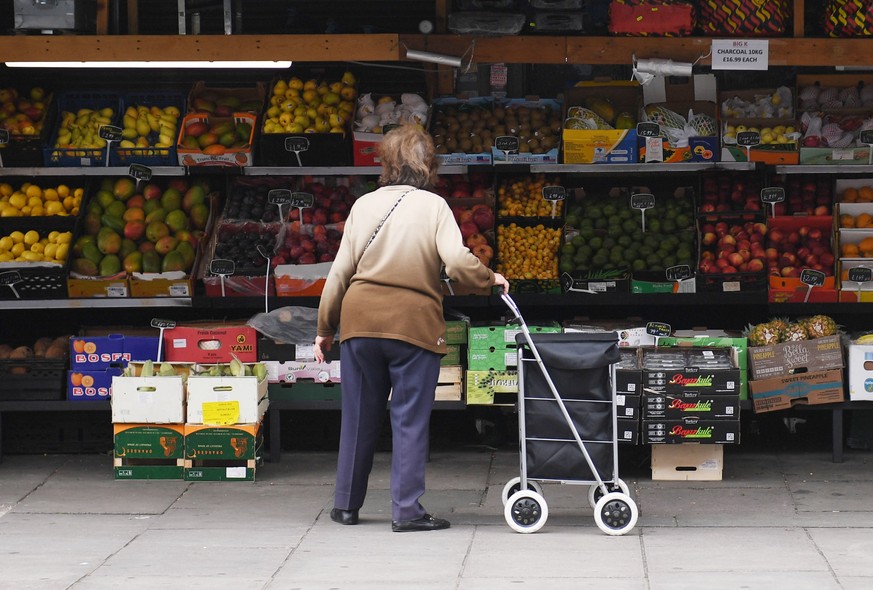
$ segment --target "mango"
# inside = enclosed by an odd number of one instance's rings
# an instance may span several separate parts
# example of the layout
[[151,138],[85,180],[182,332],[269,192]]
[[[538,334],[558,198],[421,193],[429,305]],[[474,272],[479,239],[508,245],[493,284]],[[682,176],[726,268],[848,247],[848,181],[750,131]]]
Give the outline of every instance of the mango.
[[146,200],[146,201],[143,205],[143,209],[146,214],[147,215],[151,213],[156,209],[160,208],[160,203],[159,199],[155,198],[155,199]]
[[142,252],[142,271],[148,273],[154,273],[161,272],[161,257],[153,250]]
[[182,255],[184,263],[184,270],[189,272],[193,265],[196,254],[194,247],[189,241],[180,241],[177,246],[175,251]]
[[148,224],[157,221],[164,221],[166,215],[166,211],[162,207],[158,206],[146,215],[145,221],[147,225]]
[[80,275],[89,276],[97,276],[98,272],[98,268],[96,264],[90,260],[83,258],[76,258],[72,264],[72,272]]
[[199,185],[194,185],[185,192],[182,202],[182,207],[186,212],[190,212],[190,211],[194,205],[204,203],[206,199],[206,193],[203,187]]
[[131,177],[119,177],[116,181],[113,187],[113,193],[116,198],[122,201],[125,201],[134,195],[136,190],[136,183]]
[[104,256],[99,265],[98,270],[100,276],[109,276],[117,274],[121,269],[121,261],[116,254],[109,254]]
[[208,222],[209,214],[209,208],[204,202],[193,206],[190,212],[190,217],[192,225],[197,229],[204,230]]
[[248,141],[251,135],[252,127],[251,123],[245,122],[239,122],[236,127],[236,134],[243,140]]
[[172,211],[180,209],[182,204],[182,196],[180,192],[173,188],[167,188],[163,193],[160,200],[162,208],[168,213]]
[[115,231],[107,227],[103,227],[97,234],[97,247],[100,252],[104,254],[116,254],[120,251],[122,237]]
[[100,205],[104,209],[108,208],[116,199],[111,189],[102,189],[97,192],[96,196],[96,200]]
[[94,235],[84,235],[79,237],[76,241],[73,246],[73,254],[75,257],[79,257],[83,256],[83,249],[86,244],[94,244]]
[[137,247],[136,243],[132,240],[127,238],[123,238],[121,248],[119,252],[119,257],[123,259],[131,253],[137,251]]
[[162,221],[153,221],[146,226],[146,239],[153,243],[157,243],[162,238],[169,234],[169,227]]
[[143,268],[143,253],[136,251],[128,254],[123,261],[123,267],[125,271],[129,273],[142,272]]
[[171,251],[163,259],[161,265],[161,272],[183,271],[185,268],[185,264],[184,259],[181,253],[177,251]]
[[83,246],[82,251],[82,257],[87,260],[91,262],[95,265],[95,273],[96,271],[96,266],[100,261],[104,255],[100,251],[95,243],[88,243]]
[[218,135],[212,132],[208,132],[198,137],[198,144],[200,148],[205,150],[209,146],[217,144],[218,140]]
[[125,238],[133,241],[137,241],[141,239],[145,232],[146,226],[145,222],[140,220],[134,220],[126,223],[123,230]]
[[207,132],[209,129],[207,124],[203,122],[194,122],[186,126],[185,131],[185,136],[197,138]]
[[111,229],[116,232],[122,232],[124,228],[125,223],[120,217],[116,217],[107,213],[101,216],[101,223],[103,227]]
[[169,253],[175,250],[179,242],[178,239],[170,235],[166,235],[155,242],[155,251],[159,254],[166,256]]
[[84,231],[88,234],[92,235],[96,235],[102,226],[101,219],[101,214],[94,212],[90,212],[86,214],[84,221]]
[[184,211],[179,208],[168,213],[165,219],[165,223],[168,225],[172,232],[177,232],[188,228],[189,220]]
[[195,150],[199,150],[200,148],[199,142],[197,141],[197,137],[188,135],[183,138],[180,144],[183,148]]
[[118,200],[116,200],[104,208],[104,213],[117,218],[122,218],[127,208],[125,202]]
[[234,127],[233,123],[229,121],[226,121],[215,124],[210,130],[210,132],[218,137],[220,137],[225,134],[234,132]]
[[237,137],[235,132],[231,131],[224,134],[219,137],[218,143],[225,147],[230,147],[237,141]]
[[210,155],[222,155],[226,152],[227,148],[219,143],[214,143],[203,148],[203,153]]

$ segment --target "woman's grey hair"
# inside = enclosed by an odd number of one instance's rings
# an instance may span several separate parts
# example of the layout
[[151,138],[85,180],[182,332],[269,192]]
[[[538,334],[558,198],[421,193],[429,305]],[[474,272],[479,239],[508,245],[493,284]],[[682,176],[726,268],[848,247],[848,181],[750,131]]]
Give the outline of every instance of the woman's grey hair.
[[379,152],[383,169],[379,181],[382,186],[397,185],[409,185],[419,188],[426,188],[432,186],[436,183],[438,166],[433,141],[430,135],[413,125],[409,124],[404,124],[392,130],[384,136],[383,140],[379,146]]

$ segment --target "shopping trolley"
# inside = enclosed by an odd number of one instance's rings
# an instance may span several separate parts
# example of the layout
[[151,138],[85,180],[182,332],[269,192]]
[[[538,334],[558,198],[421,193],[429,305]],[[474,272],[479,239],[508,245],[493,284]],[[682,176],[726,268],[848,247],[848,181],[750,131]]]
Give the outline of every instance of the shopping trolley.
[[520,533],[535,533],[546,523],[549,513],[540,482],[589,485],[588,498],[597,526],[608,535],[622,535],[633,529],[638,519],[638,509],[625,482],[618,477],[617,429],[615,398],[612,386],[614,374],[613,364],[619,361],[618,339],[616,333],[583,333],[531,334],[516,304],[509,295],[503,294],[502,298],[514,316],[512,321],[521,327],[515,339],[518,347],[518,412],[520,455],[520,476],[508,481],[502,492],[505,519],[511,528]]

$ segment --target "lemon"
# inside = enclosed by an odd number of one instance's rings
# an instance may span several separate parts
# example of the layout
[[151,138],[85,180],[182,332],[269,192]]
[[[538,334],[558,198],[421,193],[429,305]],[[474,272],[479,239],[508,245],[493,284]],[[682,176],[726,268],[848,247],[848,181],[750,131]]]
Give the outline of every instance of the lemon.
[[44,208],[40,205],[41,206],[36,206],[31,208],[30,215],[34,217],[40,217],[45,215],[45,212]]
[[14,242],[10,236],[5,236],[0,239],[0,252],[5,252],[11,250],[14,244]]
[[33,244],[32,243],[30,250],[30,251],[35,253],[42,254],[45,250],[45,245],[41,242],[37,242]]
[[11,196],[14,191],[13,187],[8,183],[0,183],[0,196],[7,197]]
[[9,204],[18,209],[20,209],[27,204],[27,198],[25,194],[20,192],[16,192],[11,196],[9,198]]
[[15,230],[17,231],[14,231],[9,235],[15,244],[23,243],[24,241],[25,236],[23,232],[19,231]]
[[12,206],[8,206],[1,211],[0,212],[0,217],[16,217],[21,216],[20,210]]
[[55,259],[62,262],[66,260],[67,258],[69,246],[68,243],[60,243],[57,247],[55,254]]
[[[70,188],[63,184],[57,186],[56,191],[59,197],[64,198],[70,195]],[[81,191],[83,189],[77,189],[77,191]]]
[[[84,195],[84,189],[82,188],[76,188],[73,193],[73,195],[76,199],[80,199],[81,200]],[[59,190],[59,194],[60,196],[60,192]]]
[[14,260],[14,256],[9,252],[0,252],[0,262],[7,262],[12,261]]
[[50,232],[47,237],[48,242],[52,243],[56,243],[58,238],[59,235],[60,237],[60,232],[55,230]]
[[75,197],[68,196],[63,199],[63,205],[66,210],[70,211],[77,205]]
[[15,245],[11,248],[10,252],[11,252],[13,256],[18,257],[25,251],[25,244],[21,242],[17,243]]
[[42,261],[42,254],[30,251],[23,251],[20,256],[24,260],[30,262],[35,262]]
[[50,188],[46,188],[43,192],[43,198],[46,200],[59,200],[59,194],[56,189]]
[[49,201],[45,203],[45,211],[47,215],[58,215],[65,212],[64,207],[62,203],[58,201]]
[[49,259],[55,259],[58,247],[58,245],[53,243],[48,243],[50,244],[45,245],[43,251],[44,258]]
[[57,239],[57,243],[60,245],[61,244],[68,244],[71,242],[72,232],[64,232],[59,235]]
[[24,243],[29,246],[37,243],[40,239],[39,233],[34,230],[29,230],[24,236]]
[[25,192],[28,197],[38,197],[42,198],[43,192],[41,188],[37,185],[30,184],[27,188]]

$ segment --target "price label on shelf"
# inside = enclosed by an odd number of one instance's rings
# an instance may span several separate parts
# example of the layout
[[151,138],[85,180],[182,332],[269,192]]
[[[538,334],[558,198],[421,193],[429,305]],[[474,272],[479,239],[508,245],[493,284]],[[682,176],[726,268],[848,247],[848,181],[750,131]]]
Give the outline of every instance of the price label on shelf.
[[812,287],[823,287],[825,280],[825,274],[820,271],[812,269],[805,269],[801,271],[800,280],[802,283]]
[[290,204],[292,192],[288,189],[273,189],[268,192],[267,199],[269,204],[280,206],[279,207]]
[[660,322],[648,322],[646,325],[646,330],[647,334],[657,337],[669,337],[672,333],[672,329],[671,325],[666,323]]
[[761,137],[759,132],[753,131],[745,131],[737,133],[736,137],[737,145],[744,147],[751,147],[759,145],[761,142]]
[[6,272],[0,273],[0,285],[10,286],[23,281],[19,271],[8,271]]
[[848,281],[859,283],[868,282],[873,278],[873,270],[865,267],[855,267],[848,270]]
[[308,138],[300,136],[290,136],[285,139],[285,150],[291,152],[307,152],[310,146],[310,142]]
[[678,265],[667,268],[665,272],[667,280],[674,281],[681,281],[690,278],[692,275],[691,268],[688,264]]
[[176,327],[176,320],[153,318],[150,323],[151,327],[159,329],[172,329]]
[[859,136],[860,143],[869,145],[873,145],[873,130],[864,130],[860,131]]
[[98,130],[98,136],[108,142],[115,142],[123,140],[122,132],[122,128],[112,125],[101,125]]
[[544,186],[542,190],[542,195],[544,200],[549,201],[561,201],[566,199],[566,189],[562,186]]
[[651,122],[641,122],[637,124],[636,128],[638,136],[643,137],[658,137],[661,133],[659,124]]
[[8,130],[4,128],[5,129],[0,129],[0,145],[4,145],[8,143],[10,139],[10,135]]
[[213,259],[210,264],[210,273],[219,276],[229,276],[234,274],[235,270],[235,264],[233,260],[227,259]]
[[138,163],[134,163],[129,166],[128,175],[135,179],[137,182],[142,181],[148,182],[152,177],[152,169],[149,167]]
[[291,207],[304,208],[311,208],[314,204],[314,194],[303,192],[294,192],[290,194],[289,203]]
[[506,159],[504,163],[508,162],[510,154],[517,154],[520,146],[520,141],[518,137],[514,136],[499,136],[494,139],[494,147],[498,150],[502,151],[506,155]]
[[761,202],[768,204],[773,204],[785,201],[786,195],[783,187],[768,187],[761,190]]
[[630,199],[631,208],[634,209],[639,210],[641,214],[641,223],[642,231],[646,232],[646,219],[645,214],[646,210],[653,208],[655,204],[655,198],[653,194],[647,193],[638,193],[631,195],[631,201]]

